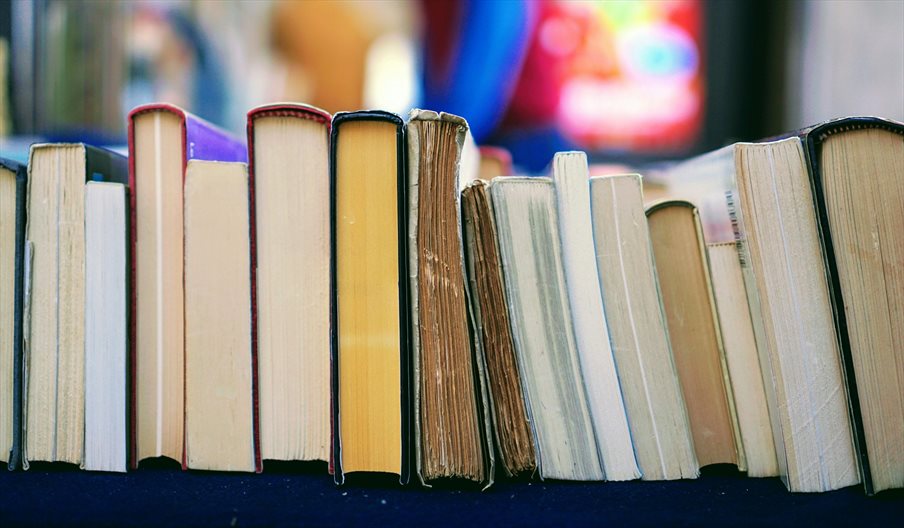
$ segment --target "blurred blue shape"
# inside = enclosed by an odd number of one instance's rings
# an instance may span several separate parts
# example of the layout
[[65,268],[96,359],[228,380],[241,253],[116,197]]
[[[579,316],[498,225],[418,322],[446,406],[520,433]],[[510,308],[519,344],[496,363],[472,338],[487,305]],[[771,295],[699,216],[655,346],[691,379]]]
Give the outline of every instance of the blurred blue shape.
[[[450,62],[447,68],[433,63],[430,54],[426,54],[422,81],[423,107],[444,111],[465,117],[477,142],[485,141],[492,133],[503,116],[517,81],[537,18],[537,6],[530,0],[497,1],[465,0],[458,4],[461,14],[459,27],[450,31],[431,32],[431,23],[450,24],[449,20],[428,20],[425,39],[440,38],[435,35],[449,35],[458,42],[452,42]],[[443,68],[449,73],[445,78],[440,78]]]

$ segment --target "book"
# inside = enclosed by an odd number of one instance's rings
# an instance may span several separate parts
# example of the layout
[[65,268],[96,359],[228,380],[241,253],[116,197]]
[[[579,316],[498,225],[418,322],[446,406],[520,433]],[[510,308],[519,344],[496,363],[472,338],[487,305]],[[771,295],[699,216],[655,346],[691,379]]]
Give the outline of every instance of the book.
[[82,467],[87,470],[125,472],[127,468],[127,445],[128,425],[127,421],[128,291],[128,216],[126,187],[122,183],[89,181],[85,186],[85,365],[84,457]]
[[[858,320],[861,352],[872,360],[893,349],[878,344],[894,332],[895,311],[881,292],[890,275],[880,263],[883,254],[894,262],[894,235],[887,229],[882,233],[877,226],[892,224],[877,219],[896,208],[884,208],[882,204],[893,203],[900,179],[892,161],[902,124],[877,118],[855,117],[835,120],[757,143],[738,143],[668,168],[662,176],[674,192],[704,200],[712,206],[701,210],[709,242],[737,239],[746,290],[769,401],[780,471],[792,490],[821,491],[850,484],[847,434],[852,434],[860,477],[868,494],[873,488],[856,369],[860,368],[876,394],[900,394],[900,382],[886,374],[895,371],[893,355],[885,355],[885,366],[856,367],[848,317]],[[823,184],[822,161],[827,161],[845,182],[858,169],[857,187],[841,185],[829,199]],[[840,282],[841,267],[846,267],[849,284],[877,285],[847,294],[859,298],[856,309],[845,296]],[[846,232],[845,256],[838,256],[828,209],[835,208],[835,229]],[[893,415],[902,407],[899,398],[876,397],[874,405]],[[841,139],[828,156],[821,144],[838,132]],[[847,400],[851,426],[836,425],[845,413],[838,402]],[[901,420],[882,420],[882,428],[893,436],[901,436],[885,426]],[[806,310],[798,310],[800,299],[806,299]],[[780,219],[782,228],[765,226]],[[889,467],[903,467],[891,457]],[[803,388],[788,379],[805,380]],[[750,239],[765,239],[766,247]],[[875,178],[878,185],[861,184]],[[824,367],[815,370],[808,366],[814,363]]]
[[472,340],[461,226],[460,186],[462,182],[474,179],[475,167],[468,167],[463,157],[468,137],[468,123],[458,116],[416,109],[411,111],[406,130],[408,153],[408,229],[407,233],[414,413],[415,467],[423,485],[440,478],[462,478],[490,485],[493,481],[494,459],[490,448],[484,359],[482,348]]
[[847,118],[818,125],[804,134],[810,179],[815,199],[818,231],[828,276],[835,325],[840,344],[862,481],[868,494],[892,488],[904,488],[904,348],[901,344],[904,340],[904,237],[900,230],[904,217],[904,124],[875,118]]
[[23,337],[22,332],[24,283],[27,176],[27,166],[5,158],[0,158],[0,336],[4,336],[0,348],[0,419],[0,461],[5,462],[10,470],[16,470],[21,463],[23,420]]
[[244,163],[189,160],[186,168],[184,200],[185,310],[185,454],[183,468],[226,471],[261,471],[254,405],[254,356],[252,342],[250,203],[247,167]]
[[183,186],[187,162],[191,159],[244,162],[247,158],[245,146],[240,140],[179,108],[168,104],[151,104],[137,107],[129,113],[129,142],[130,232],[132,263],[129,281],[132,286],[130,304],[130,381],[131,463],[134,468],[141,460],[152,457],[166,457],[179,461],[184,459],[184,300],[183,277]]
[[592,419],[606,480],[620,481],[640,478],[640,473],[634,453],[632,441],[603,306],[602,297],[594,250],[590,205],[589,172],[586,155],[582,152],[562,152],[554,155],[552,172],[559,223],[562,258],[578,353]]
[[667,322],[669,339],[688,414],[697,461],[702,466],[722,463],[736,465],[740,471],[746,470],[746,461],[738,429],[731,383],[725,360],[721,331],[712,290],[712,285],[699,216],[695,205],[685,201],[674,200],[660,202],[648,207],[646,211],[660,292]]
[[538,469],[541,477],[568,480],[603,480],[604,474],[583,382],[562,260],[554,187],[550,178],[498,177],[493,180],[490,187],[513,338],[521,372],[529,421],[533,429]]
[[754,317],[762,317],[762,333],[757,337],[764,377],[768,379],[766,388],[780,473],[791,491],[811,492],[826,491],[860,483],[845,392],[838,340],[835,333],[829,292],[803,144],[798,136],[768,142],[735,144],[726,150],[726,171],[733,173],[737,186],[737,198],[730,194],[731,206],[747,279],[747,291]]
[[82,463],[84,451],[86,281],[85,182],[90,180],[125,183],[128,175],[126,158],[112,152],[81,144],[37,144],[32,146],[29,161],[26,237],[31,248],[30,270],[26,272],[27,283],[24,329],[25,393],[25,438],[23,466],[27,469],[31,461]]
[[667,480],[698,477],[699,473],[689,422],[670,345],[668,329],[660,298],[647,221],[644,210],[640,175],[593,176],[590,180],[590,197],[595,251],[604,307],[636,456],[644,480]]
[[731,383],[743,450],[745,457],[747,475],[751,477],[771,477],[779,475],[762,371],[760,366],[755,334],[748,304],[739,254],[735,242],[724,242],[708,245],[707,249],[713,289],[720,326],[727,368]]
[[328,460],[330,443],[329,384],[330,336],[330,269],[329,148],[330,114],[316,108],[298,104],[274,104],[254,108],[248,114],[248,139],[250,188],[252,195],[252,268],[256,319],[254,329],[257,344],[261,455],[264,460]]
[[533,439],[526,409],[522,378],[515,351],[497,241],[497,231],[488,189],[489,183],[481,178],[470,183],[462,190],[463,230],[471,307],[474,313],[475,326],[485,358],[493,436],[500,467],[507,476],[533,472],[536,468],[536,458]]
[[403,484],[409,482],[411,471],[411,418],[407,249],[407,215],[405,141],[403,122],[397,115],[380,111],[338,112],[332,122],[330,147],[331,223],[331,320],[333,324],[331,347],[332,438],[331,469],[337,483],[343,483],[348,472],[381,472],[397,474]]

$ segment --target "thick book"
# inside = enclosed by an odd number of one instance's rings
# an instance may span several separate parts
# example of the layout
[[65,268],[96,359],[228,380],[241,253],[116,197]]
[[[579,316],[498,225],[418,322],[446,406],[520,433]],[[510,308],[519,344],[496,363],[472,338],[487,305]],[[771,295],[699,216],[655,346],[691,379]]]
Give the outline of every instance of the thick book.
[[649,205],[646,210],[660,291],[667,322],[671,347],[687,409],[698,463],[702,466],[721,463],[736,465],[740,471],[746,470],[746,461],[738,425],[731,383],[725,358],[722,335],[712,288],[712,282],[698,212],[694,205],[686,201],[672,200]]
[[330,115],[322,110],[302,104],[277,103],[249,110],[247,123],[251,204],[253,338],[257,351],[261,457],[266,460],[328,460],[330,447],[330,226],[329,153]]
[[332,120],[330,162],[331,234],[331,380],[332,432],[331,469],[337,483],[343,483],[349,472],[380,472],[396,474],[404,485],[410,480],[411,470],[412,413],[411,409],[407,248],[407,215],[406,146],[403,122],[399,116],[384,111],[361,111],[336,114]]
[[499,464],[505,474],[509,476],[532,472],[536,469],[536,458],[533,438],[527,413],[521,373],[516,356],[497,240],[497,231],[488,189],[490,184],[481,178],[466,185],[461,194],[466,263],[470,287],[468,291],[479,341],[486,363],[486,372],[493,437]]
[[609,329],[605,316],[593,241],[593,230],[590,206],[589,169],[586,156],[583,152],[560,152],[553,159],[552,177],[556,193],[556,202],[559,221],[561,251],[572,318],[583,378],[606,480],[621,481],[640,477],[614,357],[610,341]]
[[604,472],[582,376],[562,260],[554,187],[550,178],[498,177],[493,180],[490,187],[513,338],[522,378],[528,415],[533,430],[539,475],[543,478],[592,481],[604,479]]
[[5,158],[0,158],[0,282],[0,336],[4,336],[0,348],[0,419],[0,461],[6,462],[9,470],[16,470],[21,462],[23,423],[23,320],[27,171],[27,166]]
[[470,144],[467,121],[457,116],[424,110],[411,110],[406,131],[408,153],[408,267],[410,284],[412,373],[414,408],[415,466],[422,485],[441,478],[461,478],[489,485],[493,482],[494,456],[491,448],[485,360],[480,342],[473,333],[465,266],[459,189],[464,182],[476,179],[476,166],[466,164],[465,152]]
[[132,286],[130,302],[130,381],[131,465],[135,468],[142,459],[161,456],[184,462],[184,346],[183,231],[183,187],[188,160],[245,162],[248,154],[242,141],[180,108],[166,104],[148,104],[133,109],[128,118],[131,265],[129,281]]
[[868,494],[892,488],[904,488],[904,314],[904,234],[901,229],[904,214],[904,124],[877,118],[856,117],[829,121],[802,133],[816,210],[818,232],[830,289],[832,313],[839,342],[862,481]]
[[127,468],[128,423],[127,397],[128,333],[128,200],[126,186],[122,183],[91,181],[85,185],[85,357],[85,432],[83,469],[97,471],[125,472]]
[[86,280],[85,181],[101,181],[125,184],[128,174],[126,158],[118,154],[82,144],[36,144],[31,147],[28,172],[28,214],[26,236],[32,254],[25,258],[31,267],[26,272],[26,304],[24,318],[25,401],[23,466],[27,469],[30,461],[56,461],[82,464],[84,452]]
[[590,178],[590,195],[594,245],[604,307],[638,463],[644,480],[667,480],[698,477],[699,470],[686,409],[669,341],[669,331],[662,306],[647,221],[644,212],[640,175],[632,174]]
[[190,160],[186,170],[184,205],[185,243],[185,469],[261,472],[255,411],[254,380],[254,352],[252,340],[251,246],[249,213],[250,203],[247,167],[244,163]]
[[803,141],[798,135],[757,143],[739,143],[685,162],[668,171],[678,193],[682,181],[690,182],[687,193],[700,197],[722,194],[725,208],[701,208],[708,243],[720,241],[725,223],[737,245],[765,390],[779,473],[791,491],[827,491],[859,482],[841,366],[839,343],[835,332],[825,266],[820,245]]

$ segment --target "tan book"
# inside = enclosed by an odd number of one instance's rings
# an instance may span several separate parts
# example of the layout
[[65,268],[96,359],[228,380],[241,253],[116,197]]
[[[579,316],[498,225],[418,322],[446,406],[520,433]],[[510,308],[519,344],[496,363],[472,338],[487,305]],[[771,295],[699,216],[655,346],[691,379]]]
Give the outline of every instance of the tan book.
[[747,299],[738,251],[735,242],[725,242],[707,246],[714,295],[721,329],[722,339],[746,463],[748,477],[770,477],[779,475],[764,384],[750,311]]
[[722,340],[698,213],[694,205],[684,201],[665,201],[649,206],[646,211],[664,310],[666,315],[672,352],[680,380],[692,432],[697,460],[701,466],[723,463],[736,465],[742,471],[746,469],[743,447],[740,440],[730,380],[725,359]]
[[819,216],[821,241],[830,274],[835,317],[842,340],[842,350],[865,489],[870,493],[892,488],[904,488],[904,227],[904,124],[873,118],[850,118],[831,122],[816,128],[807,135],[812,179]]
[[829,290],[817,228],[817,221],[802,142],[798,136],[772,142],[732,145],[730,161],[736,172],[737,200],[732,211],[740,238],[748,281],[748,294],[757,297],[751,305],[763,324],[760,352],[768,361],[761,361],[769,392],[770,413],[780,471],[791,491],[826,491],[856,484],[860,481],[854,449],[839,349],[833,318]]
[[30,461],[67,462],[77,464],[83,463],[85,434],[86,226],[85,184],[88,179],[125,183],[128,175],[125,156],[81,144],[36,144],[31,147],[28,172],[27,220],[26,237],[32,251],[26,257],[25,320],[23,324],[25,351],[25,440],[23,464],[27,470]]
[[636,455],[644,480],[666,480],[698,477],[699,470],[686,409],[670,347],[668,328],[660,299],[647,221],[644,212],[640,175],[619,175],[590,178],[590,194],[595,250],[604,306]]
[[252,344],[249,212],[249,194],[247,168],[242,162],[188,161],[184,196],[185,256],[185,468],[225,471],[256,471],[256,458],[254,436]]

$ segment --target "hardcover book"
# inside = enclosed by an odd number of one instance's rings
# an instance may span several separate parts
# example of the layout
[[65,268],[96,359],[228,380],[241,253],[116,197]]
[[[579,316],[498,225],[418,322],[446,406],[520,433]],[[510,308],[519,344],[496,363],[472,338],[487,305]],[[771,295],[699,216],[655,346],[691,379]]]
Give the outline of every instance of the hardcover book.
[[831,305],[842,358],[862,480],[868,494],[892,488],[904,488],[904,345],[904,236],[901,229],[904,216],[904,124],[877,118],[845,118],[816,126],[804,134],[810,180],[815,200],[819,234],[831,295]]
[[161,456],[184,462],[184,382],[183,193],[186,166],[189,160],[230,161],[246,162],[247,156],[245,146],[240,140],[180,108],[166,104],[151,104],[137,107],[129,114],[129,159],[131,267],[129,281],[132,286],[130,304],[130,383],[131,463],[134,468],[144,458]]
[[17,470],[21,461],[23,422],[23,326],[24,265],[26,214],[27,166],[5,158],[0,158],[0,336],[4,339],[0,343],[0,461],[6,462],[9,470]]
[[29,161],[27,239],[32,254],[25,259],[31,266],[26,272],[24,324],[26,384],[25,395],[25,441],[23,457],[25,469],[33,460],[81,464],[84,456],[85,421],[86,241],[85,183],[92,180],[125,184],[128,175],[126,158],[112,152],[81,144],[37,144],[32,146]]
[[687,201],[672,200],[649,206],[646,210],[661,296],[668,326],[671,348],[688,413],[697,461],[702,466],[721,463],[736,465],[740,471],[746,471],[746,462],[737,424],[734,399],[725,358],[721,330],[712,290],[712,282],[697,208]]
[[330,114],[306,105],[281,103],[257,107],[248,113],[249,180],[252,199],[251,210],[252,271],[253,340],[257,348],[261,455],[264,460],[328,460],[330,447],[330,229],[329,152]]
[[411,471],[411,420],[408,282],[407,259],[407,193],[404,125],[397,115],[380,111],[338,113],[332,121],[330,165],[331,229],[331,318],[332,324],[331,359],[332,429],[331,469],[337,483],[344,483],[346,474],[354,472],[380,472],[398,474],[402,484],[409,482]]

